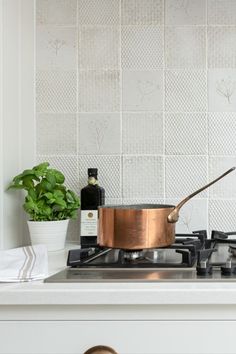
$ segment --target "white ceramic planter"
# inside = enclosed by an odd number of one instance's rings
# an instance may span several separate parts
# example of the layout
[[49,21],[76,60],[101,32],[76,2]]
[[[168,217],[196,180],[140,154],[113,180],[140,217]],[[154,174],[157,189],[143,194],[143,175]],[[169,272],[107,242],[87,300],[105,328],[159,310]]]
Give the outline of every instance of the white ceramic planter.
[[69,220],[61,220],[59,221],[28,221],[28,224],[30,235],[32,245],[37,244],[46,244],[48,251],[56,251],[64,249],[67,231]]

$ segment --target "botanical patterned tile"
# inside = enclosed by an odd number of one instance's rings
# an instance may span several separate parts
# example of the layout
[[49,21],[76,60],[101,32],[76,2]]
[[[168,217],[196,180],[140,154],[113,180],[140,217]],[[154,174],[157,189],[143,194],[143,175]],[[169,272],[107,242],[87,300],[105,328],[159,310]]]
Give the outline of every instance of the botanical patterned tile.
[[87,172],[88,168],[98,168],[98,179],[99,183],[105,190],[105,195],[106,199],[113,198],[121,198],[121,160],[120,156],[104,156],[88,155],[86,156],[79,156],[78,160],[79,160],[80,189],[87,185]]
[[142,113],[123,113],[122,123],[123,153],[125,154],[163,154],[163,117],[162,113],[148,113],[144,112]]
[[218,27],[208,27],[208,64],[209,68],[236,68],[236,27],[216,26]]
[[195,70],[181,70],[171,71],[167,70],[166,73],[166,111],[177,111],[181,112],[186,111],[186,112],[195,111],[206,111],[206,76],[205,71]]
[[77,4],[77,0],[37,0],[36,5],[36,16],[38,25],[76,25]]
[[[225,199],[236,199],[236,182],[235,184],[236,176],[235,171],[230,174],[219,181],[211,187],[210,186],[209,193],[211,198],[214,199],[224,198]],[[209,160],[209,180],[213,180],[218,177],[233,166],[236,166],[236,156],[232,157],[216,157],[212,156]]]
[[228,113],[223,112],[219,113],[213,112],[215,113],[209,113],[208,117],[209,125],[209,154],[214,155],[232,155],[236,156],[236,141],[235,137],[236,127],[236,112]]
[[205,113],[168,113],[165,117],[165,153],[168,155],[202,155],[207,154],[207,121]]
[[[185,197],[206,184],[207,184],[207,160],[206,156],[167,156],[165,160],[166,180],[166,198],[181,198]],[[197,196],[199,198],[207,196],[205,191]]]
[[37,135],[37,153],[45,155],[56,154],[71,155],[77,153],[76,145],[77,141],[76,126],[76,115],[68,114],[37,114],[37,125],[36,129]]
[[206,23],[206,9],[205,0],[165,0],[165,23],[168,25],[198,25]]
[[50,163],[50,168],[54,168],[60,170],[65,176],[65,185],[79,195],[80,191],[79,186],[78,165],[77,160],[77,156],[73,155],[38,155],[37,158],[37,162],[39,163],[44,162],[46,161]]
[[77,32],[75,28],[70,28],[46,26],[37,26],[36,49],[36,54],[37,68],[42,70],[55,69],[72,69],[76,70],[77,65],[76,60],[77,36]]
[[80,27],[79,36],[80,40],[79,51],[79,65],[80,69],[115,69],[119,67],[119,31],[118,27],[114,27],[108,26],[104,27],[98,26],[84,26]]
[[162,24],[163,20],[163,13],[164,9],[162,0],[121,0],[121,23],[124,25],[155,25]]
[[122,68],[127,69],[155,69],[162,68],[163,64],[163,31],[162,27],[156,26],[140,26],[138,27],[126,26],[122,28],[121,37],[122,42],[121,47],[121,60]]
[[206,53],[205,28],[201,26],[198,27],[194,26],[185,27],[184,26],[180,27],[166,27],[165,38],[165,44],[166,66],[168,68],[205,68]]
[[123,86],[122,95],[123,111],[163,111],[163,74],[161,70],[155,71],[133,71],[123,70],[123,75],[122,82]]
[[236,111],[236,69],[213,69],[208,71],[208,96],[209,104],[208,102],[209,111],[223,112],[232,111]]
[[163,198],[164,187],[163,184],[163,158],[158,156],[123,156],[123,196],[125,199],[148,198]]
[[119,24],[119,17],[120,13],[119,8],[119,0],[108,0],[110,1],[104,0],[79,0],[78,5],[78,17],[79,25],[110,25]]
[[79,154],[86,155],[86,154],[97,155],[101,155],[120,154],[121,150],[120,141],[120,113],[81,113],[79,116]]
[[221,199],[219,200],[210,200],[209,203],[209,225],[211,230],[219,230],[227,232],[234,231],[235,231],[235,220],[236,204],[236,200],[229,200]]
[[225,25],[236,25],[236,4],[235,0],[208,0],[208,24]]
[[[176,225],[176,233],[190,233],[194,231],[201,230],[207,230],[208,228],[207,202],[207,199],[192,199],[185,204],[180,210],[179,219]],[[166,199],[166,204],[176,205],[181,201],[178,199]]]
[[55,113],[67,113],[76,112],[76,71],[38,71],[36,74],[36,112]]
[[119,111],[120,106],[119,87],[119,72],[110,70],[104,71],[97,71],[92,70],[88,71],[79,71],[79,110],[83,112],[87,112],[102,111],[110,112]]

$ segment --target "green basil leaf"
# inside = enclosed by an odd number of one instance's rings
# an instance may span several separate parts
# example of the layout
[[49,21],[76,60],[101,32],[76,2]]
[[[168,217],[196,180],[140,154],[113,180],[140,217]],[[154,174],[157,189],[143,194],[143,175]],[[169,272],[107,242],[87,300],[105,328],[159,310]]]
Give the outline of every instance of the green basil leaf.
[[50,172],[51,170],[56,180],[56,183],[61,184],[63,184],[65,180],[65,178],[62,172],[59,171],[55,169],[50,169]]

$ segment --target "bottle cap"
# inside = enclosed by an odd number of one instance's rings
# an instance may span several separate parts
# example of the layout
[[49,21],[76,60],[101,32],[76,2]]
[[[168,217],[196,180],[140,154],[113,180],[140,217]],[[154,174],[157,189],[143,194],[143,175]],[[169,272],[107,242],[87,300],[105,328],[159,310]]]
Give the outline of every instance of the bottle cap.
[[88,170],[88,174],[89,178],[91,176],[97,176],[98,172],[98,169],[96,168],[89,168]]

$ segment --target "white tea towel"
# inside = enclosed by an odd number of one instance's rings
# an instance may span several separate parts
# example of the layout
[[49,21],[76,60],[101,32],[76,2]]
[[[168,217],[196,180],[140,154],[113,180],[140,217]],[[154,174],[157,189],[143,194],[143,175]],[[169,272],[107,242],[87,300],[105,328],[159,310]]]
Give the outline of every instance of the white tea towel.
[[43,279],[48,276],[48,258],[47,249],[45,245],[39,245],[29,246],[6,250],[0,251],[0,282],[21,282],[34,280]]

